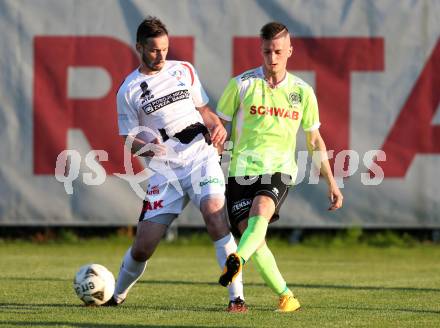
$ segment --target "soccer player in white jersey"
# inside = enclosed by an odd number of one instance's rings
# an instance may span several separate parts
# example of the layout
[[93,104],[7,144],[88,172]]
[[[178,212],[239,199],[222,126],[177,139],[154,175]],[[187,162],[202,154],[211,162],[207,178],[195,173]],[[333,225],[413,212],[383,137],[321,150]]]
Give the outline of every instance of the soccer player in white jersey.
[[[297,168],[295,161],[295,149],[297,132],[300,126],[305,130],[308,152],[326,153],[326,146],[319,132],[320,123],[317,102],[312,88],[303,81],[286,70],[287,62],[292,53],[289,33],[286,26],[276,21],[263,26],[260,33],[263,65],[231,79],[218,103],[217,114],[226,122],[232,121],[232,134],[233,148],[228,180],[227,195],[229,218],[232,227],[241,237],[236,254],[229,255],[223,272],[218,282],[227,287],[241,271],[244,264],[251,258],[266,283],[279,297],[278,312],[292,312],[300,308],[300,303],[293,295],[279,271],[274,257],[265,241],[268,224],[278,219],[279,210],[287,195],[289,186],[295,179]],[[335,181],[327,158],[323,156],[319,162],[320,170],[328,185],[328,195],[331,201],[329,210],[336,210],[342,206],[343,197]]]
[[[166,60],[169,47],[168,31],[163,23],[155,17],[148,17],[139,25],[137,32],[136,49],[140,55],[141,63],[139,67],[126,77],[117,94],[117,104],[119,133],[131,147],[131,153],[146,157],[147,166],[155,172],[148,180],[148,186],[134,241],[124,256],[113,297],[106,305],[113,306],[123,303],[129,290],[142,275],[150,258],[164,235],[168,227],[184,208],[189,199],[200,209],[209,234],[215,246],[218,263],[222,268],[228,255],[236,251],[236,244],[227,224],[224,208],[225,201],[224,192],[225,185],[216,146],[221,146],[226,139],[226,132],[220,120],[207,105],[209,100],[192,65],[188,62]],[[247,308],[244,302],[242,278],[228,288],[230,301],[227,308],[228,312],[245,312]]]

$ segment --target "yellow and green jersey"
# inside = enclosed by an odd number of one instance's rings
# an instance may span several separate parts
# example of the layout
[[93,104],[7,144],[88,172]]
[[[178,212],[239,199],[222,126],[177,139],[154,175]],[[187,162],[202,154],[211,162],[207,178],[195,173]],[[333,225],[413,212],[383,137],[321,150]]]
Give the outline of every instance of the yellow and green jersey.
[[272,89],[264,78],[263,69],[259,67],[248,71],[230,80],[219,101],[217,108],[217,113],[219,117],[227,121],[232,121],[231,139],[233,143],[232,157],[229,169],[229,176],[240,176],[268,174],[279,172],[291,175],[294,180],[296,178],[297,168],[295,158],[296,137],[300,124],[305,131],[317,130],[320,125],[317,101],[312,87],[293,74],[287,73],[285,79]]

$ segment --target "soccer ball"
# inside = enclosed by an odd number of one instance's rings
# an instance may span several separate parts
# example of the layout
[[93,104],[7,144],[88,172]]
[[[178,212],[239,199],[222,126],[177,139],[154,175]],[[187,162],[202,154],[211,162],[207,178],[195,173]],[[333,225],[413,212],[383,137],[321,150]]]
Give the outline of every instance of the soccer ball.
[[89,264],[81,267],[74,277],[74,289],[78,297],[87,305],[101,305],[108,301],[112,297],[115,287],[115,280],[113,274],[105,267],[99,264]]

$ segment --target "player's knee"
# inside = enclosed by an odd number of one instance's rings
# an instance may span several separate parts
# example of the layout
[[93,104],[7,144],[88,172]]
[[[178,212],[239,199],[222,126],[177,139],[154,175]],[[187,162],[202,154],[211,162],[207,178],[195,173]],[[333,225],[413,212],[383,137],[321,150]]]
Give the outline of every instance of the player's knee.
[[153,252],[141,247],[135,243],[132,247],[131,251],[131,255],[134,260],[140,262],[144,262],[148,260],[152,255]]
[[267,216],[271,216],[275,210],[275,204],[272,198],[271,198],[267,196],[258,196],[254,199],[250,212],[250,216],[259,215]]
[[218,196],[220,197],[207,197],[202,199],[200,203],[200,212],[201,210],[203,216],[222,215],[224,215],[224,210],[225,200],[223,196]]

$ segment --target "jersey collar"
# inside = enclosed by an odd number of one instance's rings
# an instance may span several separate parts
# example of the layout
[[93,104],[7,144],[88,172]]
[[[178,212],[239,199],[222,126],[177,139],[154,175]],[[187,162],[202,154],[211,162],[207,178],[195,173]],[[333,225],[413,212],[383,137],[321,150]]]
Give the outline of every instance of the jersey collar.
[[[288,80],[288,73],[286,70],[286,73],[284,77],[273,89],[276,89],[282,87],[286,85]],[[263,69],[263,66],[259,66],[257,70],[257,74],[261,77],[269,88],[270,88],[270,86],[268,82],[266,80]]]

